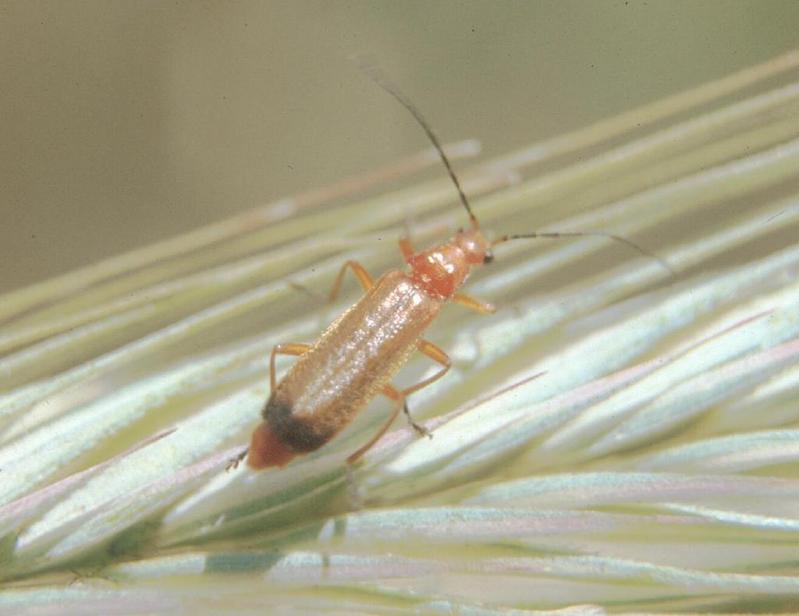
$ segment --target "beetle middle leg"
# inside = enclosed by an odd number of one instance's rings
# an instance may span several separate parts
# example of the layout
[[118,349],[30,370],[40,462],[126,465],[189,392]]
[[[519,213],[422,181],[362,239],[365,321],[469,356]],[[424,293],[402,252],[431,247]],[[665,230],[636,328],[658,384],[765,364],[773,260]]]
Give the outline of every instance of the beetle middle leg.
[[368,291],[374,286],[374,282],[371,276],[365,268],[359,262],[352,260],[348,260],[341,268],[338,273],[335,280],[329,296],[329,302],[333,302],[337,298],[343,279],[344,275],[348,267],[352,270],[362,287],[364,291]]
[[391,385],[384,385],[381,392],[395,403],[395,408],[388,420],[368,442],[347,458],[348,464],[352,464],[365,454],[385,433],[393,422],[401,409],[406,415],[410,424],[418,434],[431,437],[430,430],[412,420],[405,398],[412,393],[421,389],[441,378],[447,373],[451,366],[451,361],[449,357],[441,348],[429,341],[422,339],[417,344],[417,349],[441,365],[442,367],[438,372],[410,387],[400,391]]
[[[362,264],[353,260],[348,260],[340,269],[336,277],[332,288],[327,298],[322,297],[323,302],[331,303],[335,301],[338,296],[343,280],[347,268],[351,268],[364,291],[370,290],[374,285],[374,280]],[[289,281],[288,285],[296,290],[300,291],[316,299],[320,299],[321,294],[313,290],[307,288],[300,284]]]
[[410,387],[402,390],[402,395],[407,396],[431,384],[441,378],[447,373],[451,366],[451,360],[444,350],[428,340],[422,339],[417,343],[417,349],[435,362],[439,363],[442,367],[439,371],[429,377]]
[[[442,366],[440,370],[429,377],[410,387],[401,391],[403,398],[407,398],[410,394],[423,388],[442,378],[448,371],[451,366],[451,360],[444,350],[428,340],[422,339],[417,344],[418,350]],[[403,410],[410,424],[417,433],[424,436],[433,437],[427,428],[415,422],[412,418],[406,402],[403,402]]]

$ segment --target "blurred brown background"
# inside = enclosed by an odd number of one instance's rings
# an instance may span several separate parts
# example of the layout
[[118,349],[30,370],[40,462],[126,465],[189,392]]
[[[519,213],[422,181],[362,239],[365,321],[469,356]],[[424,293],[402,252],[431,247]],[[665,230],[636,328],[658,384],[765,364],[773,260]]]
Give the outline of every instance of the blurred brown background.
[[799,45],[799,3],[793,0],[695,1],[400,2],[320,1],[281,2],[43,1],[0,2],[0,177],[2,184],[0,239],[0,291],[6,291],[177,233],[312,186],[318,186],[426,147],[424,136],[399,107],[360,74],[348,57],[367,52],[414,99],[445,141],[479,137],[488,156],[581,126],[767,59]]

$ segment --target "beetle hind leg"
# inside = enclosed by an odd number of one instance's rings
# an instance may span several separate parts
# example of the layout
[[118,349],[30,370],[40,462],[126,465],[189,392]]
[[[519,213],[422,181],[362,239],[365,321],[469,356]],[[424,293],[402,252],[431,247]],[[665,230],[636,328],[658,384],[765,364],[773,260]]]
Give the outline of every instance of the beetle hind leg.
[[388,419],[368,442],[357,450],[347,458],[347,463],[351,465],[358,461],[367,451],[373,447],[386,432],[396,418],[400,411],[404,406],[404,394],[390,385],[384,385],[381,392],[395,403],[395,407]]
[[229,460],[226,466],[225,470],[230,471],[237,468],[240,464],[246,457],[249,451],[249,446],[240,453],[234,457]]
[[275,360],[277,355],[301,356],[313,346],[305,343],[281,343],[276,345],[273,348],[270,358],[270,385],[272,393],[276,387],[276,373]]

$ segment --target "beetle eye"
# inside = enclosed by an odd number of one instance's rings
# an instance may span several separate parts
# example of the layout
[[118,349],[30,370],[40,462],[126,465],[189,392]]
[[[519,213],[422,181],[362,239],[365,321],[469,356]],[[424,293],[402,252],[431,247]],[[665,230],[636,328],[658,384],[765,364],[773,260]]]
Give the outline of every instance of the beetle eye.
[[484,256],[483,261],[484,264],[489,264],[493,262],[494,258],[493,252],[487,251]]

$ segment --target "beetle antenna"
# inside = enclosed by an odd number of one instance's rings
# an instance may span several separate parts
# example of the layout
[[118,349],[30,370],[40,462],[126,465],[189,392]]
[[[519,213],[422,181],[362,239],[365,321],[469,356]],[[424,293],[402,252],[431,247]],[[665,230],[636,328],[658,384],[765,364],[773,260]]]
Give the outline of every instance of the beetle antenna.
[[389,81],[378,68],[361,57],[356,57],[355,59],[363,73],[367,76],[376,84],[398,101],[404,108],[408,110],[422,128],[438,153],[446,169],[448,174],[456,188],[461,202],[467,212],[471,225],[475,229],[479,229],[479,223],[471,208],[467,198],[455,173],[453,168],[438,139],[419,110],[404,94],[396,85]]
[[598,237],[603,237],[626,245],[646,257],[653,259],[673,276],[677,275],[672,267],[662,258],[655,254],[646,250],[636,243],[624,237],[599,231],[589,231],[585,232],[535,232],[522,234],[506,235],[495,240],[491,243],[492,248],[497,245],[509,241],[519,239],[554,239],[591,236]]
[[[380,87],[400,103],[414,118],[424,131],[436,150],[446,169],[448,174],[457,190],[460,200],[468,215],[472,228],[477,230],[480,226],[477,218],[474,214],[453,168],[438,139],[428,123],[417,107],[406,97],[404,93],[381,72],[378,67],[361,56],[356,56],[355,60],[362,72]],[[514,235],[506,235],[492,242],[491,247],[511,240],[536,238],[553,239],[590,236],[603,237],[625,244],[644,256],[653,259],[674,277],[676,273],[664,259],[644,249],[634,242],[621,236],[597,231],[590,232],[537,232]]]

